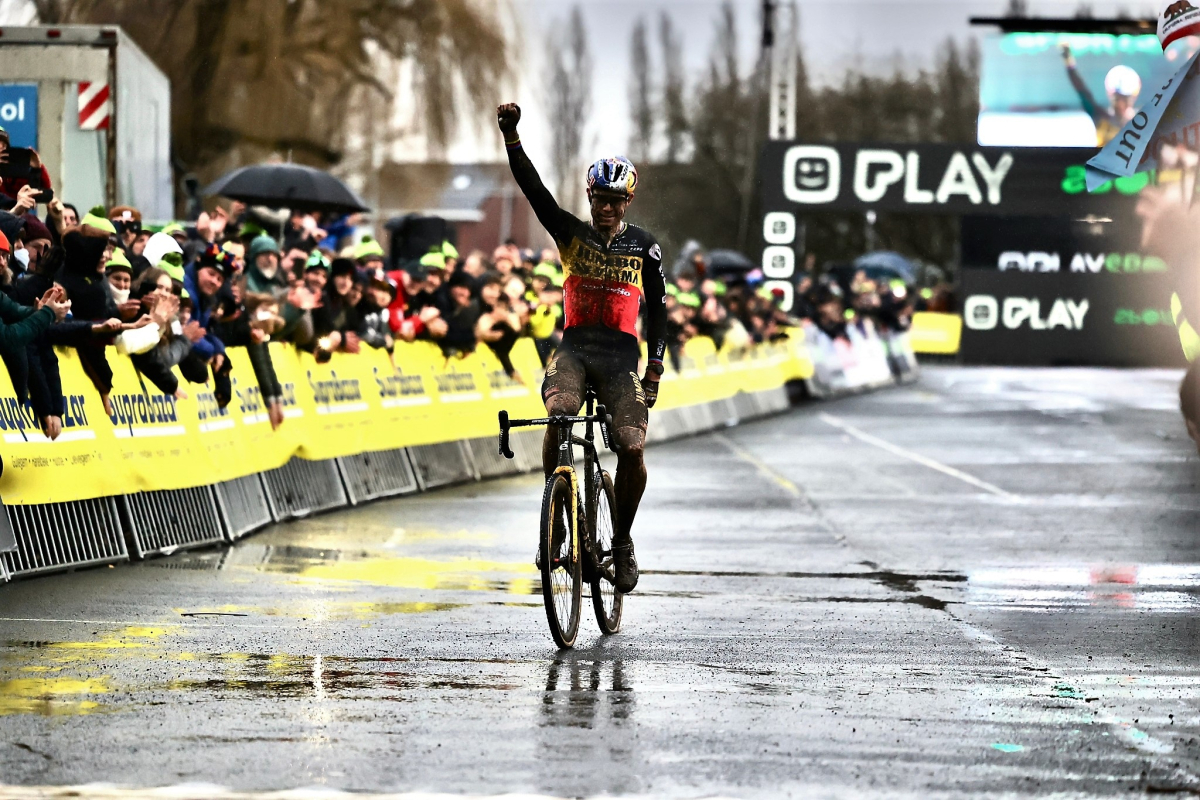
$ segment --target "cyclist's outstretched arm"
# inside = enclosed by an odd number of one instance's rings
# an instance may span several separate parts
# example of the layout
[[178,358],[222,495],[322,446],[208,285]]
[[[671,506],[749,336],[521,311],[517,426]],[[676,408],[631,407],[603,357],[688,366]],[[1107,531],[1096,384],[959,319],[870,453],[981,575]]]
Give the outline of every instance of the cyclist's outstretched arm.
[[545,186],[521,144],[516,128],[522,114],[516,103],[499,106],[497,113],[498,125],[504,136],[512,174],[544,228],[558,241],[572,215],[560,208],[553,196]]
[[1079,96],[1085,112],[1095,120],[1101,109],[1090,89],[1078,71],[1074,57],[1067,45],[1062,45],[1061,52],[1069,79],[1073,87]]
[[667,328],[667,319],[665,277],[662,264],[661,248],[655,240],[649,248],[647,259],[643,266],[643,282],[646,316],[645,336],[647,343],[649,364],[657,364],[661,369],[666,348]]

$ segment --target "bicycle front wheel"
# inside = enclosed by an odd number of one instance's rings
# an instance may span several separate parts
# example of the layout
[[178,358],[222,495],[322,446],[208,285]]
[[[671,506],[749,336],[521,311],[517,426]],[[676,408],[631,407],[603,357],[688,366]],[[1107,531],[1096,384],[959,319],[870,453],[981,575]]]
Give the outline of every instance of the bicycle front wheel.
[[574,485],[567,475],[556,474],[547,483],[543,499],[539,557],[543,598],[550,630],[555,641],[560,648],[570,648],[574,644],[580,624],[582,589],[582,562],[580,557],[579,540],[575,517]]
[[610,474],[602,471],[596,478],[596,502],[591,543],[594,550],[598,569],[594,570],[590,587],[596,619],[602,633],[608,635],[617,633],[620,629],[623,607],[623,595],[615,589],[615,572],[612,549],[616,518],[615,513],[615,493]]

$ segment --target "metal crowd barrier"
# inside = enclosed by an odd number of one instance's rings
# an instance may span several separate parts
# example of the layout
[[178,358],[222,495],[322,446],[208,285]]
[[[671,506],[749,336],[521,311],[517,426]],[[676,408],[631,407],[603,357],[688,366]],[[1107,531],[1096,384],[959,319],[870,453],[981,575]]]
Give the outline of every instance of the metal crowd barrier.
[[524,464],[526,460],[518,456],[514,447],[513,451],[515,458],[511,460],[499,455],[496,437],[483,437],[465,441],[480,479],[486,479],[521,474],[524,470]]
[[355,505],[372,500],[417,492],[420,488],[406,449],[398,449],[386,451],[367,453],[336,459],[347,492],[349,503]]
[[139,559],[152,555],[169,555],[177,550],[219,543],[225,540],[219,512],[211,486],[184,489],[141,492],[117,498],[131,555]]
[[[510,442],[517,458],[511,461],[498,456],[495,436],[365,454],[323,461],[293,459],[281,468],[203,488],[136,493],[128,496],[30,506],[4,506],[4,510],[16,536],[17,550],[0,554],[0,582],[20,577],[167,554],[180,549],[233,542],[266,525],[360,503],[473,480],[537,471],[541,468],[542,430],[515,431]],[[788,408],[787,390],[780,388],[700,405],[654,411],[649,440],[659,442],[719,429]],[[244,547],[231,551],[235,559]]]
[[8,575],[33,575],[67,569],[126,561],[129,557],[115,498],[109,498],[25,506],[6,505],[5,510],[16,535],[17,550],[0,555]]
[[261,475],[256,474],[219,483],[214,486],[215,495],[224,523],[225,535],[228,541],[232,542],[271,523],[272,519],[270,506]]
[[544,435],[544,431],[532,428],[515,430],[510,433],[510,445],[522,473],[528,473],[542,470],[542,450]]
[[478,480],[479,476],[471,450],[466,441],[457,441],[408,448],[421,491],[471,480]]
[[298,458],[293,458],[282,467],[262,473],[272,517],[276,522],[305,517],[314,513],[346,506],[349,502],[335,460],[309,461]]

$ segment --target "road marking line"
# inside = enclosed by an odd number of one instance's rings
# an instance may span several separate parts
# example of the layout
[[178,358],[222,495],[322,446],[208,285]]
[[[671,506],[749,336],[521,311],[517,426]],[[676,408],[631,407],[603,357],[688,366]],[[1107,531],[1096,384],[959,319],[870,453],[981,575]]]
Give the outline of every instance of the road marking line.
[[801,493],[798,487],[791,481],[750,452],[721,434],[713,434],[713,438],[722,444],[741,460],[755,467],[760,474],[774,482],[794,497],[801,498]]
[[1020,502],[1019,497],[981,479],[910,450],[898,446],[867,433],[841,420],[826,413],[822,413],[818,415],[822,421],[861,441],[944,474],[1011,501]]

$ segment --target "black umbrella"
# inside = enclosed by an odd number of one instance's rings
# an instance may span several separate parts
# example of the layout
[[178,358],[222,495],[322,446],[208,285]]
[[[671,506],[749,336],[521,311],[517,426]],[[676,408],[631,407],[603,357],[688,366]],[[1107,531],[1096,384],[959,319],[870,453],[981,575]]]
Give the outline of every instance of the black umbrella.
[[707,255],[707,264],[710,271],[715,274],[745,273],[756,269],[760,266],[756,264],[743,254],[737,251],[731,250],[718,249],[710,251]]
[[369,210],[366,204],[340,180],[324,171],[300,164],[278,163],[243,167],[226,174],[205,188],[202,193],[206,196],[219,195],[249,204],[303,211],[328,211],[338,213],[350,213]]

